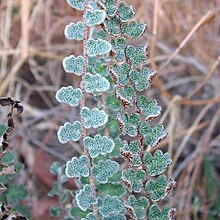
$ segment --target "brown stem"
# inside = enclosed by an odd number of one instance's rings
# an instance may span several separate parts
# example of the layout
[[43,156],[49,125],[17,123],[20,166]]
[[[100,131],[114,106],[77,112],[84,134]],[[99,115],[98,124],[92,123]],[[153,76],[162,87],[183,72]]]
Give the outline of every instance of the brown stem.
[[151,65],[153,70],[157,69],[156,68],[155,55],[155,51],[156,43],[157,35],[158,19],[158,14],[159,4],[159,0],[157,0],[155,1],[154,14],[153,30],[153,33],[151,47]]
[[[80,104],[80,105],[81,111],[83,107],[85,107],[86,98],[85,83],[85,76],[88,63],[86,45],[86,43],[88,39],[88,27],[86,23],[85,12],[86,14],[86,9],[88,5],[88,0],[86,2],[84,13],[83,16],[83,21],[85,28],[83,44],[83,55],[85,64],[84,66],[84,70],[82,74],[81,88],[82,90],[82,100]],[[94,180],[91,174],[92,160],[91,156],[90,156],[88,151],[84,145],[83,148],[84,152],[89,159],[89,175],[90,185],[92,189],[94,196],[96,196],[95,186],[94,184]],[[82,132],[82,138],[85,138],[87,133],[84,123],[84,121],[82,117],[81,116]],[[93,205],[93,213],[95,214],[96,218],[97,219],[98,219],[98,215],[97,213],[98,209],[96,205]]]

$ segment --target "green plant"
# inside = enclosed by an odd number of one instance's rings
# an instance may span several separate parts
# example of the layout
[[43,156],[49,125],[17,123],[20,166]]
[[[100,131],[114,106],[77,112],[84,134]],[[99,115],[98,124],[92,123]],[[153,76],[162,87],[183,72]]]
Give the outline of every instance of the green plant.
[[[60,203],[64,203],[72,200],[70,209],[66,210],[63,205],[59,207],[52,207],[51,211],[54,216],[62,216],[68,219],[117,219],[123,220],[128,216],[133,219],[145,219],[160,220],[173,219],[176,210],[168,207],[160,208],[157,202],[165,199],[176,184],[172,178],[168,180],[164,173],[166,169],[172,162],[169,153],[164,153],[160,150],[153,150],[167,135],[163,125],[158,124],[153,127],[149,121],[159,116],[161,112],[156,100],[148,100],[142,93],[150,86],[156,73],[145,66],[148,56],[148,45],[129,45],[127,39],[139,39],[146,31],[146,25],[133,21],[135,13],[133,6],[127,6],[123,1],[113,0],[67,0],[68,4],[75,9],[83,11],[83,22],[71,23],[65,28],[65,36],[69,39],[83,41],[83,56],[71,55],[63,60],[63,64],[65,71],[81,77],[81,83],[78,89],[71,86],[61,88],[56,95],[57,100],[75,107],[79,105],[81,110],[79,120],[72,123],[67,122],[58,130],[58,138],[63,144],[69,141],[79,142],[82,147],[84,154],[79,157],[74,157],[63,166],[52,166],[57,168],[53,173],[58,175],[58,180],[49,194],[59,196],[60,200],[67,194],[66,200]],[[64,171],[68,178],[74,178],[79,188],[73,191],[69,190],[65,191],[63,187],[63,181]],[[121,157],[125,159],[126,165],[122,165]],[[124,141],[129,136],[130,142]],[[88,101],[92,99],[95,105]]]
[[22,201],[27,197],[27,191],[24,186],[15,184],[13,181],[18,173],[24,168],[24,165],[16,162],[16,157],[8,142],[8,137],[10,137],[14,131],[15,127],[14,116],[19,115],[23,112],[23,108],[19,101],[16,101],[9,97],[5,97],[0,99],[0,106],[5,107],[10,107],[10,111],[7,116],[7,124],[0,124],[0,138],[3,137],[2,145],[1,143],[0,148],[0,205],[1,209],[0,218],[3,219],[25,219],[30,218],[30,212],[27,207],[22,204]]

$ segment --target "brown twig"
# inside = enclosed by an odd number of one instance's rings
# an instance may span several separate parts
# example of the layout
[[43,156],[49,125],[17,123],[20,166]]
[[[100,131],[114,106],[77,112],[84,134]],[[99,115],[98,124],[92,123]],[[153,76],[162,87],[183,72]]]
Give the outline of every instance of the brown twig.
[[154,10],[154,14],[153,29],[152,37],[151,48],[151,53],[150,51],[151,57],[151,66],[153,70],[156,70],[155,54],[156,42],[157,36],[158,20],[158,14],[159,4],[159,0],[156,0],[155,3]]
[[21,0],[21,11],[22,17],[21,17],[22,35],[22,51],[21,56],[27,59],[29,52],[29,18],[30,4],[30,0]]
[[173,159],[173,163],[171,167],[171,169],[174,167],[184,148],[187,142],[193,133],[193,132],[195,128],[199,123],[202,119],[207,111],[211,108],[212,104],[208,104],[210,105],[206,105],[201,111],[197,117],[194,121],[192,125],[183,139],[177,150]]
[[[179,133],[174,134],[172,138],[174,141],[179,139],[183,137],[187,134],[188,130],[188,128],[187,128],[182,131],[177,132]],[[198,125],[194,127],[193,132],[195,132],[203,129],[209,125],[210,121],[205,121],[198,124]],[[171,137],[170,136],[169,134],[168,137],[168,138],[161,142],[161,146],[165,146],[164,147],[169,143]],[[154,148],[154,150],[155,150],[161,147],[158,147],[160,146]]]
[[[7,1],[7,3],[5,15],[5,23],[4,27],[2,27],[4,34],[2,41],[3,41],[3,47],[4,51],[6,49],[7,51],[10,47],[10,44],[9,40],[11,35],[10,30],[11,32],[12,20],[12,14],[13,2],[11,1]],[[2,57],[1,63],[0,74],[0,81],[1,79],[1,78],[5,77],[7,70],[8,57]]]
[[193,97],[193,96],[199,92],[209,79],[212,75],[219,64],[220,62],[220,56],[219,56],[212,66],[210,70],[207,75],[206,75],[204,79],[199,86],[192,91],[188,96],[189,99]]
[[22,43],[21,47],[22,47],[21,53],[21,57],[19,59],[8,74],[1,84],[2,84],[0,88],[0,96],[1,96],[10,83],[14,81],[15,76],[19,70],[25,62],[28,57],[29,49],[29,21],[28,23],[29,16],[30,4],[30,0],[22,0],[21,9],[21,18],[22,36]]
[[[198,179],[198,174],[201,167],[201,164],[203,160],[204,156],[208,151],[209,147],[209,143],[211,139],[211,136],[218,121],[220,116],[220,107],[216,112],[207,130],[202,138],[202,144],[199,144],[198,148],[197,146],[197,152],[198,154],[197,159],[190,162],[194,164],[194,168],[190,182],[186,200],[186,204],[185,208],[186,210],[190,208],[190,207],[193,191],[195,184],[197,177]],[[189,218],[190,214],[189,212],[186,216],[187,220]]]
[[196,106],[211,104],[220,103],[220,97],[216,96],[218,97],[216,97],[209,99],[203,100],[205,99],[192,100],[187,98],[183,98],[178,102],[183,105]]
[[216,15],[217,11],[210,10],[200,19],[192,29],[187,35],[178,47],[170,56],[168,60],[159,68],[158,72],[161,72],[173,59],[180,51],[186,44],[191,38],[194,34],[199,28],[212,20]]
[[[175,57],[186,44],[190,39],[193,35],[200,27],[208,22],[210,22],[216,15],[217,11],[214,11],[210,10],[201,18],[193,28],[187,35],[178,47],[170,56],[166,62],[158,69],[158,73],[162,72],[163,70]],[[165,97],[170,100],[172,97],[168,91],[166,90],[161,81],[158,77],[155,81],[155,85],[160,91],[164,97]]]

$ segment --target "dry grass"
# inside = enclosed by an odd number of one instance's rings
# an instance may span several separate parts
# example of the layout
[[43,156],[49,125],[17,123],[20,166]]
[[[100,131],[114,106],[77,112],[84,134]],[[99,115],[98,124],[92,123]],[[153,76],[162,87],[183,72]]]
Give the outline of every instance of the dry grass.
[[[209,219],[210,207],[216,206],[212,209],[214,219],[219,218],[215,215],[220,208],[216,203],[218,190],[210,196],[206,193],[209,186],[208,176],[204,174],[204,158],[210,162],[214,171],[214,176],[218,189],[220,184],[219,174],[220,160],[220,104],[219,45],[220,41],[219,34],[220,22],[219,18],[220,6],[217,0],[127,0],[127,2],[135,4],[137,13],[136,20],[148,23],[148,33],[146,37],[141,38],[137,44],[146,42],[151,45],[151,59],[147,62],[152,68],[158,70],[158,76],[155,85],[147,95],[151,97],[157,97],[164,110],[161,120],[166,126],[169,136],[159,147],[167,148],[172,155],[174,162],[168,173],[178,181],[178,187],[169,203],[178,208],[178,219]],[[76,85],[78,80],[64,73],[61,64],[62,58],[71,53],[81,54],[81,44],[65,40],[63,34],[63,29],[68,22],[80,20],[81,14],[69,8],[65,1],[51,0],[0,0],[0,96],[10,96],[22,100],[25,110],[15,134],[11,144],[16,150],[19,157],[27,166],[19,181],[27,186],[30,192],[29,204],[32,208],[33,219],[47,218],[47,207],[55,201],[47,200],[45,194],[51,186],[53,178],[49,175],[47,170],[51,161],[55,160],[66,161],[76,152],[81,152],[80,146],[73,144],[64,147],[59,144],[55,134],[59,125],[67,120],[71,121],[77,117],[78,111],[57,104],[54,98],[55,93],[61,85],[72,83]]]

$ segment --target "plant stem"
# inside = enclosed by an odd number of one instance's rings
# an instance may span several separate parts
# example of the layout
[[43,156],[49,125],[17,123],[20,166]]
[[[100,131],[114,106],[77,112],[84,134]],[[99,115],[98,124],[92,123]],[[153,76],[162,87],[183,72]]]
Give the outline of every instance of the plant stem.
[[[86,23],[85,12],[86,14],[86,9],[88,5],[88,0],[86,2],[85,9],[83,15],[83,21],[85,29],[84,33],[83,48],[83,55],[85,64],[84,65],[84,70],[82,74],[81,88],[82,90],[82,100],[80,104],[80,105],[81,111],[83,107],[85,107],[86,96],[85,85],[85,76],[88,63],[86,45],[86,43],[88,39],[88,27]],[[95,186],[94,185],[94,180],[91,174],[92,160],[91,156],[90,155],[84,144],[83,148],[84,152],[89,159],[89,175],[90,185],[93,191],[94,196],[96,196]],[[82,133],[82,138],[85,138],[87,133],[86,130],[82,116],[81,115]],[[97,213],[98,209],[96,205],[94,203],[93,208],[93,213],[95,214],[96,218],[97,219],[98,219],[98,215]]]

